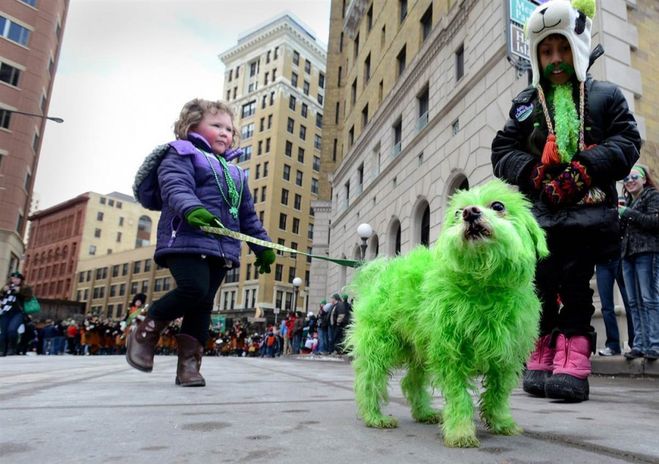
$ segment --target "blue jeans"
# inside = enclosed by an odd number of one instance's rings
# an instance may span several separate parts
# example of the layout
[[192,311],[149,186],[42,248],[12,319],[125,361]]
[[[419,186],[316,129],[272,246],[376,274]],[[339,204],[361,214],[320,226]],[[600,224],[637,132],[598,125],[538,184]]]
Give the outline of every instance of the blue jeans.
[[329,341],[328,328],[324,328],[320,327],[318,329],[319,344],[318,348],[318,352],[328,352],[329,348]]
[[645,353],[652,351],[659,353],[659,253],[643,253],[623,259],[623,273],[628,295],[629,305],[633,320],[635,333],[633,348]]
[[0,315],[0,354],[15,354],[18,341],[18,329],[23,322],[23,314],[20,310],[12,309]]
[[627,322],[627,328],[630,349],[633,345],[634,333],[626,290],[622,273],[622,267],[620,259],[614,259],[608,262],[596,265],[596,280],[601,303],[601,309],[606,331],[606,346],[615,352],[621,352],[620,338],[617,321],[615,313],[614,292],[614,284],[617,282],[623,301]]

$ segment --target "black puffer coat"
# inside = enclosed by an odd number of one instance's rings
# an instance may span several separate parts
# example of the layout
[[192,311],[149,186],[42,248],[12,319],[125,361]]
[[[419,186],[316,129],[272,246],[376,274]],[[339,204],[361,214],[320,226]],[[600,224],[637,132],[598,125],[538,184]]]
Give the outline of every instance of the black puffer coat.
[[585,166],[592,181],[591,190],[596,188],[605,193],[606,197],[603,203],[596,205],[577,204],[552,209],[533,187],[531,180],[531,170],[539,163],[548,132],[535,87],[528,87],[515,98],[505,128],[498,132],[492,144],[492,162],[495,176],[515,185],[532,200],[534,216],[546,232],[550,241],[574,240],[596,251],[597,259],[604,259],[615,256],[618,252],[619,238],[619,227],[617,217],[617,192],[614,183],[628,174],[634,163],[638,160],[641,141],[636,122],[621,91],[614,85],[607,82],[593,80],[589,78],[586,83],[586,103],[585,144],[597,146],[576,154],[573,158]]
[[659,253],[659,191],[652,187],[645,187],[637,199],[631,203],[629,207],[625,209],[621,219],[623,236],[622,243],[622,257],[625,258],[642,253],[652,252]]

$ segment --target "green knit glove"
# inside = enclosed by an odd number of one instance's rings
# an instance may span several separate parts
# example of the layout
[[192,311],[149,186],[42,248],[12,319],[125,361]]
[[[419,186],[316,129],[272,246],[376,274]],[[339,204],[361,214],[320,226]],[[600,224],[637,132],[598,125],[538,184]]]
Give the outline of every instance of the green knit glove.
[[621,206],[623,205],[619,206],[618,207],[619,216],[622,218],[627,208],[626,206]]
[[262,274],[271,272],[271,266],[275,261],[276,255],[272,249],[266,248],[258,255],[255,262],[255,266],[258,268],[258,272]]
[[217,227],[222,225],[219,219],[206,209],[207,208],[199,207],[192,210],[186,214],[185,218],[188,223],[189,224],[194,227],[199,227],[206,226]]

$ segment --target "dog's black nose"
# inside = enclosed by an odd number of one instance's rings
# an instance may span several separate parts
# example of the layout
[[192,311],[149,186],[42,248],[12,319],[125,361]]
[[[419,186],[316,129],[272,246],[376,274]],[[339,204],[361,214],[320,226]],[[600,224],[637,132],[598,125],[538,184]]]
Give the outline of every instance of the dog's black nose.
[[468,206],[463,209],[462,217],[463,215],[463,220],[470,222],[473,222],[480,218],[482,214],[481,209],[477,206]]

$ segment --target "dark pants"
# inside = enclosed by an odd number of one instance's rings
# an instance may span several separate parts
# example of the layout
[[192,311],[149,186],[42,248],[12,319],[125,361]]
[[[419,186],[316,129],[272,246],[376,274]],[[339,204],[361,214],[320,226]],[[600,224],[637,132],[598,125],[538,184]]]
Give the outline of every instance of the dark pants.
[[215,295],[226,273],[223,260],[210,257],[203,259],[201,255],[181,254],[167,257],[167,265],[176,283],[176,288],[166,294],[154,303],[149,309],[149,316],[156,320],[168,321],[183,317],[180,333],[186,334],[197,338],[204,347],[209,337],[209,328]]
[[24,317],[22,312],[16,309],[12,309],[0,315],[0,354],[15,354],[16,352],[18,340],[18,329],[23,322]]
[[633,346],[634,332],[624,280],[622,274],[622,265],[620,259],[613,259],[604,263],[598,263],[596,267],[596,278],[598,290],[601,302],[601,308],[606,331],[606,346],[615,352],[621,352],[619,332],[615,311],[614,294],[614,284],[617,282],[623,301],[626,317],[629,344],[630,348]]
[[546,335],[557,329],[562,333],[569,337],[573,335],[587,335],[592,333],[591,319],[594,312],[593,299],[593,291],[590,286],[590,281],[594,273],[595,261],[592,252],[572,241],[566,240],[564,236],[561,240],[549,240],[550,255],[546,258],[539,261],[536,270],[536,286],[538,295],[542,303],[542,312],[540,322],[540,336]]

